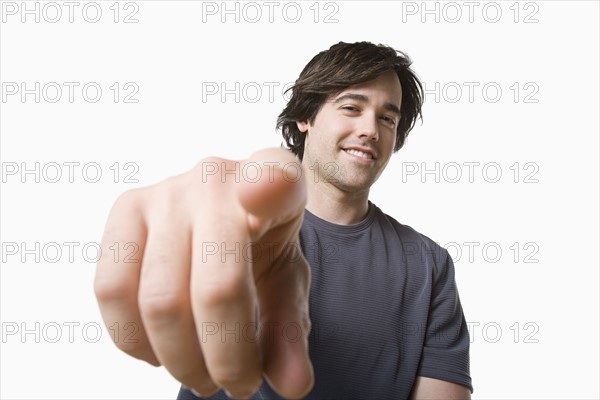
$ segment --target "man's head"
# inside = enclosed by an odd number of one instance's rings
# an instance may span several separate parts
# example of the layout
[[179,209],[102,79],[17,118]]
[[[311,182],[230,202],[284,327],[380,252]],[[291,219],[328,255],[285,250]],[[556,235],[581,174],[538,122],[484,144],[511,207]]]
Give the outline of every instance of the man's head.
[[396,125],[396,136],[393,150],[397,151],[404,145],[405,139],[414,126],[417,118],[421,116],[423,93],[421,82],[410,68],[411,61],[407,55],[384,45],[376,45],[367,42],[349,43],[341,42],[318,54],[306,65],[291,90],[292,96],[286,107],[278,117],[277,128],[282,130],[283,136],[289,149],[302,160],[304,156],[306,133],[300,131],[296,121],[306,121],[312,124],[326,100],[352,86],[374,80],[389,71],[394,71],[400,82],[402,95],[399,118]]

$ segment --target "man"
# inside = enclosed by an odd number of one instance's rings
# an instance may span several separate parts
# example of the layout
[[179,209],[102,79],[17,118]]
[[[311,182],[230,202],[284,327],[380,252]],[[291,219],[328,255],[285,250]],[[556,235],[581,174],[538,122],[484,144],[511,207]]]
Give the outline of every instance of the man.
[[[277,122],[294,157],[285,149],[265,149],[240,162],[215,158],[203,159],[193,170],[147,188],[127,192],[118,199],[109,215],[102,246],[107,248],[116,243],[137,243],[142,256],[129,263],[103,256],[98,264],[95,289],[106,325],[136,328],[136,341],[115,341],[118,347],[133,356],[164,367],[183,384],[179,399],[204,397],[346,399],[469,398],[472,388],[469,373],[469,337],[455,283],[453,263],[447,252],[427,237],[389,217],[368,200],[369,191],[420,116],[423,90],[405,55],[385,46],[362,42],[352,44],[340,43],[314,57],[305,67],[292,90],[293,95]],[[237,174],[252,168],[257,172],[251,178]]]

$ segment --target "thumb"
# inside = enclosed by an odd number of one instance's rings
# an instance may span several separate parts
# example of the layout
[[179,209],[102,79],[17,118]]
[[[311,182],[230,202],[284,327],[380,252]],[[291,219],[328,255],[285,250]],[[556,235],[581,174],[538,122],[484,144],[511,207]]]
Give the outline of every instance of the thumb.
[[263,371],[271,387],[280,395],[286,398],[301,398],[307,395],[313,387],[314,381],[314,374],[309,355],[308,337],[310,332],[309,306],[310,272],[308,264],[301,251],[299,243],[295,242],[293,246],[287,246],[291,250],[284,253],[278,261],[278,265],[257,283],[261,328],[260,343],[263,359]]

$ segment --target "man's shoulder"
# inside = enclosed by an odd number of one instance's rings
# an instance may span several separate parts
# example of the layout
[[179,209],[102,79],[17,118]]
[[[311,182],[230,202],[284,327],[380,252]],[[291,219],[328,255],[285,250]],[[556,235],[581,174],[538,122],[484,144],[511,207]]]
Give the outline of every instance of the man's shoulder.
[[410,252],[426,253],[431,254],[439,261],[445,262],[448,255],[447,250],[428,236],[422,233],[411,226],[402,223],[390,215],[384,212],[379,207],[375,206],[376,217],[380,224],[387,224],[393,228],[406,250]]

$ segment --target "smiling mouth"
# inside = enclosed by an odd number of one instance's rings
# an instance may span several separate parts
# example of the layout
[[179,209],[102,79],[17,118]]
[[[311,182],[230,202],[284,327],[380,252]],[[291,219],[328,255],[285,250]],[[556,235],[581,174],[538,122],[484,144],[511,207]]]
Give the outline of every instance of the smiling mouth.
[[366,159],[374,159],[374,158],[371,154],[363,152],[358,150],[352,149],[342,149],[346,152],[359,157]]

